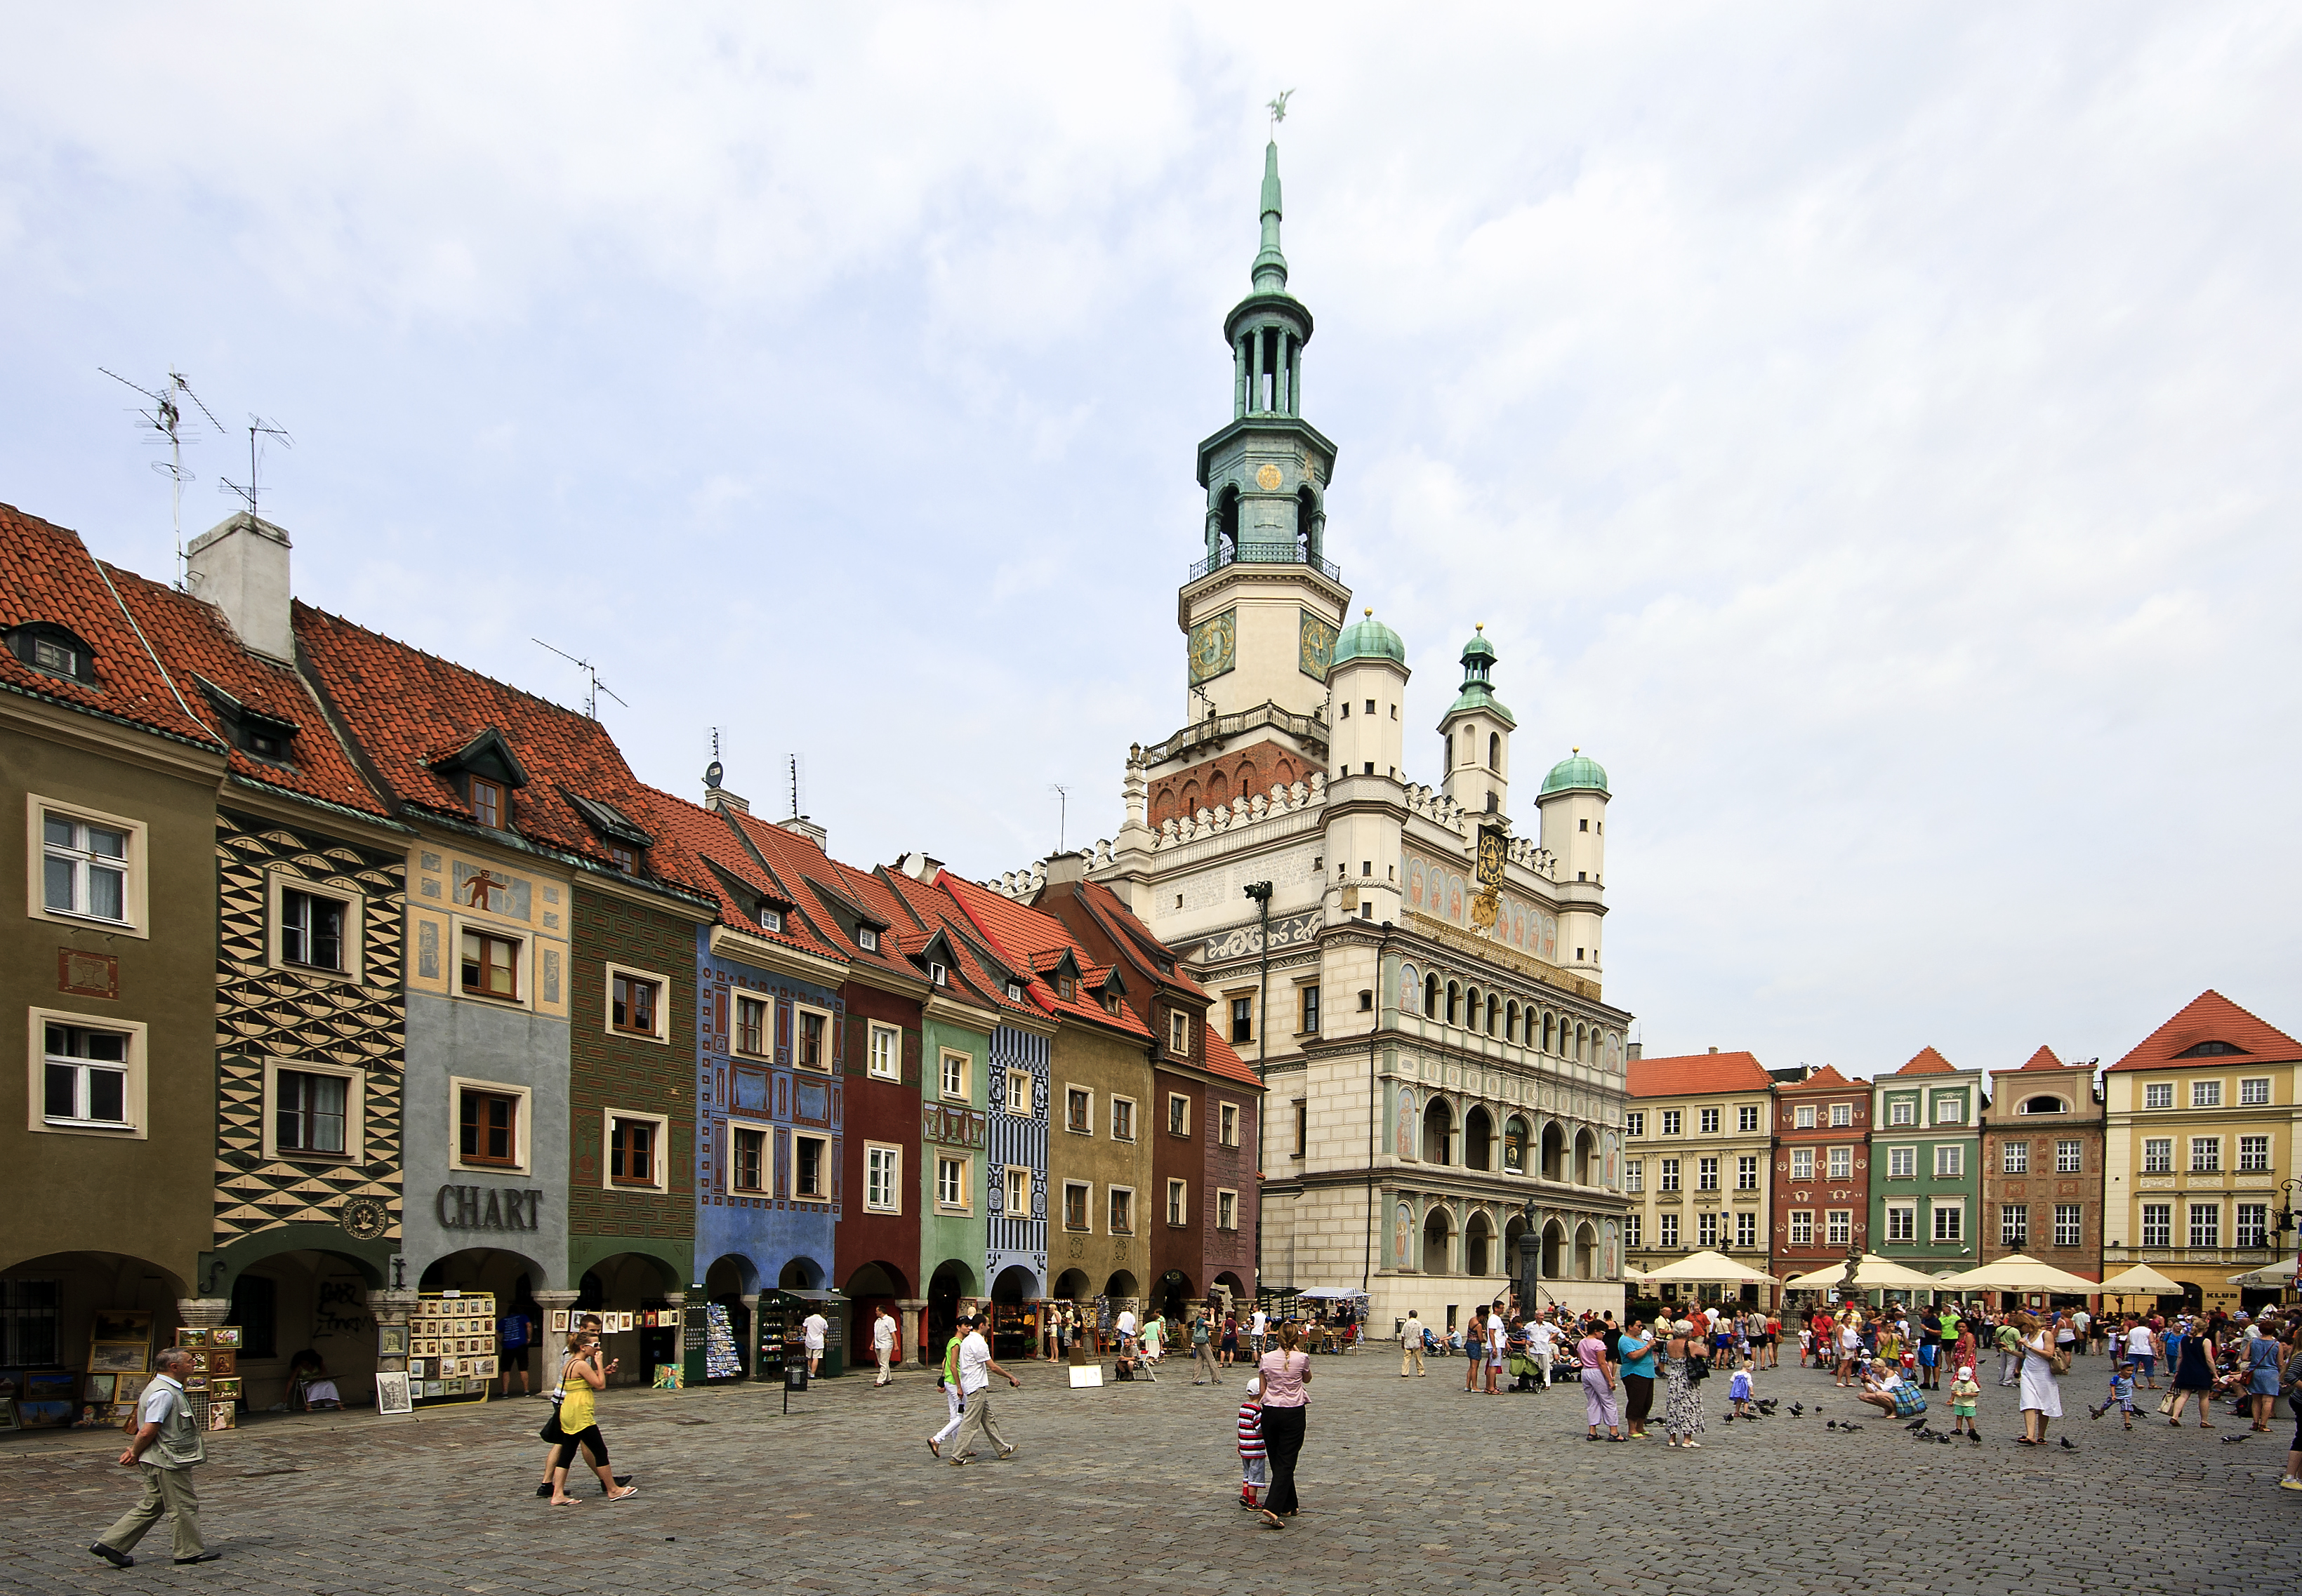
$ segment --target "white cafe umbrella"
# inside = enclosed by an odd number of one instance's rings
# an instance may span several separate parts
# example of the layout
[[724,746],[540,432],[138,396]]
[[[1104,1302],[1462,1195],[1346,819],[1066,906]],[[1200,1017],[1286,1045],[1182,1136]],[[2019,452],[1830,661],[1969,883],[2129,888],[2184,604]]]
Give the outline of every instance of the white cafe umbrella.
[[2102,1283],[2071,1273],[2028,1255],[2014,1254],[1939,1281],[1943,1288],[1961,1291],[1987,1290],[2089,1295],[2102,1291]]

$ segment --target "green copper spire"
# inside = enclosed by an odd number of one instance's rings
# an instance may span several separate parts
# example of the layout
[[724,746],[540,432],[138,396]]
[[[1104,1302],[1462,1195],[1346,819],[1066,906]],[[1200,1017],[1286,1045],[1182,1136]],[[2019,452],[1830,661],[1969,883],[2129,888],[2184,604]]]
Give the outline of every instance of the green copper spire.
[[1281,225],[1282,214],[1281,189],[1275,141],[1267,142],[1265,169],[1261,193],[1261,248],[1252,265],[1253,287],[1256,293],[1284,293],[1289,271],[1281,246]]

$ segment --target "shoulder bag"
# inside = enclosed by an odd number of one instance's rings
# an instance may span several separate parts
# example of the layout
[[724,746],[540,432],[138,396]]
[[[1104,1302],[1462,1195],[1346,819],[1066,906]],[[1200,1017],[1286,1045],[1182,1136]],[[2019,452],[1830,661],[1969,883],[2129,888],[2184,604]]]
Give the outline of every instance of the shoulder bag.
[[2058,1343],[2048,1359],[2054,1373],[2057,1376],[2067,1374],[2072,1366],[2072,1355],[2071,1348]]
[[566,1394],[566,1365],[563,1364],[559,1382],[549,1398],[550,1408],[546,1420],[538,1432],[539,1438],[555,1445],[567,1439],[560,1426],[561,1406]]

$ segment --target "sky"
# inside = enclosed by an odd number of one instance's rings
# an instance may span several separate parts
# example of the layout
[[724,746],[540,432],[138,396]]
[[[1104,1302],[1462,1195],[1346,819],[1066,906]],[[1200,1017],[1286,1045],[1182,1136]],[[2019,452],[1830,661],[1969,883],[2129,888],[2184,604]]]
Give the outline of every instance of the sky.
[[16,70],[0,103],[0,500],[79,531],[101,557],[160,578],[173,564],[170,494],[113,370],[149,387],[180,369],[224,427],[188,450],[187,535],[229,514],[254,414],[292,435],[261,462],[262,513],[291,531],[301,599],[572,706],[584,679],[534,638],[597,664],[604,718],[643,779],[694,796],[718,728],[729,786],[781,816],[793,755],[836,853],[864,865],[921,847],[977,878],[1017,867],[1068,844],[1115,831],[1125,752],[1188,718],[1173,592],[1200,550],[1195,444],[1230,418],[1222,314],[1247,290],[1269,97],[1295,90],[1280,137],[1292,288],[1317,317],[1305,366],[1306,416],[1339,444],[1327,552],[1411,651],[1409,775],[1426,782],[1473,624],[1494,643],[1521,786],[1577,744],[1610,772],[1607,988],[1651,1057],[1717,1046],[1870,1075],[1934,1045],[1961,1066],[2014,1068],[2038,1045],[2109,1063],[2206,987],[2298,1031],[2302,541],[2294,535],[2302,427],[2301,12],[2281,4],[1152,6],[29,6],[0,8]]

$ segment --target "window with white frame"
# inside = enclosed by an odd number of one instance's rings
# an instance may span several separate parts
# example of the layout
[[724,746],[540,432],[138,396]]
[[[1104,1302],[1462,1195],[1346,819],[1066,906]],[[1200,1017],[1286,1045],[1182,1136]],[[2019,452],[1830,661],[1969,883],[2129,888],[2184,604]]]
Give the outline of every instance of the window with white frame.
[[1087,1232],[1091,1227],[1091,1187],[1089,1183],[1066,1180],[1063,1189],[1063,1223],[1066,1230]]
[[1885,1211],[1886,1224],[1886,1240],[1889,1243],[1914,1241],[1916,1228],[1916,1205],[1906,1203],[1888,1205]]
[[1625,1166],[1625,1190],[1634,1193],[1643,1192],[1643,1159],[1626,1160]]
[[2055,1167],[2057,1174],[2071,1174],[2083,1172],[2083,1141],[2077,1138],[2063,1138],[2056,1141]]
[[2221,1245],[2221,1207],[2219,1202],[2193,1202],[2189,1205],[2189,1247],[2195,1248],[2218,1248]]
[[1816,1106],[1809,1105],[1796,1107],[1794,1117],[1794,1129],[1811,1130],[1817,1127]]
[[771,1057],[772,1040],[770,1001],[760,998],[738,995],[735,1001],[735,1022],[733,1041],[735,1053],[752,1057]]
[[2144,1090],[2144,1108],[2148,1109],[2172,1109],[2174,1105],[2174,1085],[2170,1082],[2146,1083]]
[[1904,1146],[1890,1147],[1887,1151],[1887,1175],[1890,1180],[1908,1180],[1915,1178],[1916,1147]]
[[769,1132],[763,1128],[732,1122],[729,1129],[728,1190],[742,1195],[767,1195],[766,1180],[769,1173]]
[[1111,1134],[1113,1140],[1130,1141],[1135,1140],[1135,1102],[1131,1099],[1114,1096],[1112,1099],[1112,1124]]
[[1637,1212],[1630,1212],[1624,1216],[1624,1235],[1626,1247],[1634,1250],[1639,1249],[1642,1245],[1642,1215]]
[[1235,1231],[1239,1229],[1238,1210],[1239,1196],[1235,1190],[1218,1189],[1216,1195],[1216,1230],[1223,1231]]
[[1185,1095],[1170,1093],[1167,1099],[1167,1130],[1170,1136],[1187,1137],[1190,1134],[1189,1098]]
[[1853,1125],[1853,1105],[1846,1102],[1831,1105],[1829,1121],[1831,1128],[1845,1128]]
[[1188,1058],[1189,1054],[1189,1020],[1187,1014],[1180,1011],[1171,1011],[1169,1014],[1169,1053],[1178,1058]]
[[1851,1237],[1852,1209],[1832,1209],[1825,1211],[1825,1246],[1842,1247],[1847,1245]]
[[1643,1111],[1633,1111],[1626,1113],[1626,1136],[1632,1138],[1644,1138],[1645,1115]]
[[2189,1169],[2191,1173],[2214,1173],[2221,1171],[2221,1138],[2217,1137],[2193,1137],[2189,1145]]
[[1680,1160],[1676,1158],[1664,1158],[1659,1161],[1658,1190],[1666,1192],[1680,1190]]
[[1788,1228],[1789,1239],[1792,1245],[1804,1247],[1812,1245],[1814,1239],[1814,1211],[1806,1209],[1799,1209],[1790,1212]]
[[1760,1108],[1754,1105],[1744,1105],[1737,1106],[1737,1134],[1752,1134],[1760,1130]]
[[610,963],[606,966],[608,1029],[618,1035],[668,1042],[668,1012],[664,1002],[667,985],[661,976]]
[[946,1050],[941,1054],[938,1076],[940,1095],[944,1099],[965,1101],[969,1095],[969,1069],[971,1060],[967,1054]]
[[863,1205],[868,1211],[880,1213],[901,1213],[903,1149],[898,1146],[869,1142],[864,1147],[866,1182]]
[[1814,1150],[1811,1148],[1794,1148],[1791,1155],[1791,1179],[1796,1182],[1807,1182],[1813,1180],[1815,1165]]
[[1074,1086],[1066,1086],[1064,1129],[1073,1133],[1092,1135],[1092,1094],[1090,1090]]
[[665,1190],[668,1174],[668,1121],[666,1116],[609,1108],[603,1111],[603,1139],[607,1151],[603,1189]]
[[273,937],[272,958],[275,963],[305,971],[358,976],[358,905],[340,895],[314,891],[276,872],[268,878]]
[[872,1022],[869,1029],[867,1070],[871,1079],[892,1081],[900,1079],[902,1050],[901,1031],[895,1027]]
[[2167,1247],[2172,1246],[2172,1203],[2146,1203],[2141,1205],[2141,1245],[2146,1247]]
[[1675,1109],[1668,1109],[1660,1112],[1660,1134],[1667,1137],[1675,1137],[1681,1134],[1683,1121],[1682,1112]]
[[1033,1217],[1032,1173],[1030,1168],[1021,1166],[1005,1166],[1004,1172],[1003,1212],[1007,1219],[1028,1221]]
[[2220,1107],[2222,1100],[2222,1082],[2218,1079],[2201,1079],[2191,1082],[2191,1107],[2196,1108]]
[[1669,1249],[1677,1247],[1679,1244],[1679,1215],[1675,1213],[1664,1213],[1658,1217],[1659,1244],[1662,1248]]
[[2267,1078],[2245,1078],[2239,1081],[2239,1102],[2241,1106],[2268,1105],[2271,1101],[2271,1079]]
[[937,1154],[936,1160],[936,1197],[938,1208],[945,1211],[964,1212],[969,1205],[967,1184],[968,1159],[947,1154]]
[[1704,1248],[1716,1248],[1718,1239],[1718,1214],[1714,1211],[1706,1210],[1700,1213],[1697,1217],[1697,1231],[1698,1246]]
[[1937,1179],[1960,1179],[1963,1172],[1963,1144],[1937,1144],[1934,1152],[1934,1174]]
[[2245,1248],[2261,1248],[2269,1245],[2269,1205],[2262,1203],[2241,1203],[2236,1205],[2232,1241],[2235,1247]]
[[1946,1203],[1937,1198],[1931,1205],[1933,1219],[1933,1240],[1937,1243],[1957,1243],[1962,1241],[1962,1205],[1953,1202]]
[[144,1136],[146,1114],[145,1026],[33,1008],[30,1012],[33,1069],[31,1100],[42,1105],[34,1128],[42,1130]]
[[33,853],[42,862],[33,911],[38,918],[97,922],[141,937],[145,934],[145,853],[148,833],[144,824],[87,810],[61,806],[29,794],[28,809],[36,832]]
[[1717,1191],[1719,1188],[1719,1161],[1718,1157],[1701,1157],[1698,1161],[1698,1181],[1697,1189],[1702,1191]]
[[2028,1142],[2010,1140],[2002,1144],[2002,1174],[2027,1174],[2029,1170],[2029,1148]]
[[2027,1246],[2029,1239],[2029,1209],[2026,1204],[2002,1204],[2000,1208],[2001,1228],[2000,1246],[2019,1249]]
[[799,1068],[827,1072],[832,1069],[832,1016],[828,1012],[802,1006],[795,1009],[794,1047],[794,1063]]
[[530,1166],[530,1088],[509,1083],[451,1078],[449,1085],[458,1138],[449,1167],[459,1170],[525,1172]]
[[1888,1105],[1888,1122],[1891,1127],[1909,1127],[1916,1122],[1916,1101],[1904,1096],[1890,1099]]
[[1956,1124],[1964,1122],[1966,1099],[1964,1092],[1936,1094],[1933,1102],[1933,1122],[1937,1124]]
[[1698,1110],[1698,1130],[1701,1134],[1718,1134],[1720,1129],[1721,1111],[1716,1107],[1705,1107]]
[[2262,1172],[2271,1169],[2271,1137],[2267,1134],[2249,1134],[2238,1137],[2238,1170],[2241,1172]]
[[1030,1117],[1033,1113],[1033,1089],[1031,1074],[1026,1070],[1009,1069],[1004,1071],[1004,1110],[1011,1117]]
[[1236,1148],[1239,1144],[1239,1105],[1224,1102],[1219,1105],[1219,1145]]
[[829,1137],[795,1130],[792,1138],[793,1156],[791,1197],[796,1200],[828,1202],[832,1196],[832,1144]]
[[364,1074],[359,1070],[298,1060],[286,1066],[274,1058],[265,1063],[266,1116],[264,1155],[295,1160],[359,1161],[363,1156]]
[[1166,1222],[1170,1227],[1180,1227],[1188,1222],[1188,1185],[1183,1180],[1171,1178],[1166,1184]]
[[1108,1189],[1108,1231],[1113,1235],[1130,1235],[1133,1232],[1132,1188],[1113,1187]]
[[2143,1169],[2145,1173],[2172,1173],[2173,1167],[2173,1138],[2145,1138],[2143,1144]]
[[1735,1215],[1735,1245],[1736,1248],[1744,1250],[1755,1248],[1757,1245],[1757,1215],[1745,1212],[1738,1212]]
[[2055,1204],[2054,1213],[2053,1244],[2058,1247],[2075,1247],[2083,1245],[2083,1206],[2079,1204]]
[[1841,1147],[1828,1149],[1827,1162],[1828,1178],[1833,1180],[1852,1180],[1853,1158],[1853,1148]]

